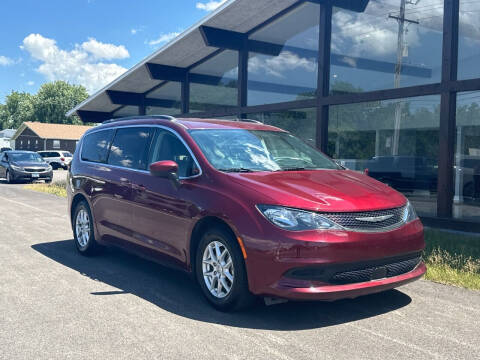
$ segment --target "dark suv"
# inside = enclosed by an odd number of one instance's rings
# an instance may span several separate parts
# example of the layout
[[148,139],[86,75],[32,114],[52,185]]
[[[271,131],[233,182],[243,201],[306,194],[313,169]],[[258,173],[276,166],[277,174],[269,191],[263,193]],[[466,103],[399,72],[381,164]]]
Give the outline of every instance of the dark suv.
[[420,255],[424,247],[423,228],[412,206],[402,194],[366,175],[344,169],[320,152],[283,130],[252,121],[234,121],[191,119],[176,119],[164,116],[114,120],[87,131],[80,141],[71,163],[67,184],[70,212],[76,247],[81,254],[91,254],[102,244],[116,245],[156,260],[174,265],[194,274],[206,298],[218,309],[237,309],[248,305],[256,295],[278,298],[306,300],[330,300],[349,298],[390,289],[419,278],[427,271]]

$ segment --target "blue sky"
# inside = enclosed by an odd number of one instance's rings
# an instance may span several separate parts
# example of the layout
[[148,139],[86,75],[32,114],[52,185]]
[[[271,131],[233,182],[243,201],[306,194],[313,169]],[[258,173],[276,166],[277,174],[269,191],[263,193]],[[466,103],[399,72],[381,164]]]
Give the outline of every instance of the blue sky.
[[163,45],[178,33],[188,28],[225,1],[199,0],[132,0],[2,0],[0,6],[2,17],[0,24],[0,104],[12,90],[35,93],[42,83],[59,79],[86,86],[91,93],[115,78]]

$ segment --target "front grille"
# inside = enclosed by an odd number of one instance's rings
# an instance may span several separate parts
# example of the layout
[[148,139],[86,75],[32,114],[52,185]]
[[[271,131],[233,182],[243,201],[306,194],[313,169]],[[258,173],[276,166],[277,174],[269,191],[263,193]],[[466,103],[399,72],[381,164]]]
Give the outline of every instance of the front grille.
[[371,281],[377,279],[393,277],[407,273],[413,270],[418,265],[421,260],[421,257],[417,257],[412,259],[392,263],[376,267],[370,267],[362,269],[337,273],[331,278],[329,282],[337,285]]
[[[405,210],[405,206],[402,207],[375,211],[341,213],[342,212],[332,213],[322,213],[320,214],[346,229],[357,231],[380,231],[387,228],[392,228],[400,226],[403,222],[403,217]],[[383,220],[380,217],[388,217]]]
[[27,172],[43,172],[47,169],[43,168],[24,168],[24,171]]
[[377,279],[386,278],[402,275],[411,271],[421,262],[422,258],[421,252],[416,252],[410,254],[383,259],[352,263],[335,264],[314,266],[291,269],[283,277],[299,280],[310,281],[318,281],[335,285],[339,285],[366,282]]

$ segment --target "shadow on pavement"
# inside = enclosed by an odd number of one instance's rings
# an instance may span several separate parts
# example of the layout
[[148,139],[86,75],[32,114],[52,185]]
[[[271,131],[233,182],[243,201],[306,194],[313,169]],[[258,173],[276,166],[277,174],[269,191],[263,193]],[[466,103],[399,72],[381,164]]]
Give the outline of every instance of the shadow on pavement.
[[125,293],[131,293],[162,308],[177,315],[201,321],[245,328],[276,330],[298,330],[325,327],[354,321],[390,312],[408,305],[412,301],[409,296],[397,290],[366,296],[352,300],[343,300],[335,302],[291,302],[267,307],[259,304],[251,309],[238,313],[222,313],[215,310],[204,299],[198,287],[188,274],[156,264],[117,249],[110,248],[97,257],[84,257],[79,255],[74,248],[73,240],[67,240],[32,245],[33,249],[57,262],[77,271],[86,276],[114,287],[119,290],[100,292],[91,292],[92,296],[120,296]]

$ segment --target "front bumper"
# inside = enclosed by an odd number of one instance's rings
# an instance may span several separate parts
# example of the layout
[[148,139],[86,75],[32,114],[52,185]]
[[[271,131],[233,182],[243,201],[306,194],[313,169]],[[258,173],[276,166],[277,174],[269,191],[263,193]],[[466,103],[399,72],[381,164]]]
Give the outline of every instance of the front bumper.
[[51,180],[53,176],[53,170],[41,172],[31,172],[16,170],[11,169],[11,175],[14,181],[24,181],[45,180]]
[[277,240],[278,246],[275,251],[265,251],[268,243],[272,244],[274,238],[265,240],[245,238],[244,242],[248,245],[246,262],[250,291],[256,295],[267,296],[296,300],[324,300],[328,301],[355,297],[383,291],[397,287],[420,278],[426,271],[426,267],[421,258],[421,253],[424,247],[423,227],[420,221],[416,220],[397,229],[386,232],[372,233],[365,233],[341,231],[285,233],[272,234]]
[[307,282],[300,280],[283,278],[273,286],[271,288],[271,295],[276,297],[299,300],[318,300],[331,301],[348,298],[354,298],[360,296],[376,293],[392,289],[416,280],[423,276],[426,271],[426,266],[422,260],[415,269],[407,273],[393,277],[364,282],[339,285],[323,284],[312,282]]

